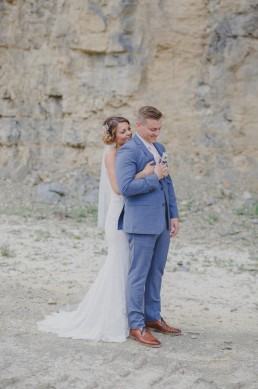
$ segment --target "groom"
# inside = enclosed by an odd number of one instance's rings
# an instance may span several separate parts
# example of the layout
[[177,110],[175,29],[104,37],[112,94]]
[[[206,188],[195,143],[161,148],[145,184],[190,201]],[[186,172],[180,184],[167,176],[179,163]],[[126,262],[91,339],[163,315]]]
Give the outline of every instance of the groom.
[[[116,170],[118,185],[121,193],[125,198],[125,205],[118,222],[118,228],[124,230],[128,236],[130,252],[130,265],[128,277],[128,317],[130,328],[130,337],[148,347],[160,347],[160,341],[152,335],[149,329],[162,333],[174,335],[180,335],[182,331],[168,325],[161,316],[161,307],[160,296],[161,284],[169,247],[170,238],[176,236],[179,230],[178,213],[173,185],[166,164],[160,163],[161,156],[165,150],[164,146],[156,142],[161,130],[162,113],[154,107],[146,106],[139,109],[136,124],[137,134],[128,142],[119,149],[116,159]],[[144,168],[149,161],[155,161],[154,173],[140,179],[135,179],[135,175]]]

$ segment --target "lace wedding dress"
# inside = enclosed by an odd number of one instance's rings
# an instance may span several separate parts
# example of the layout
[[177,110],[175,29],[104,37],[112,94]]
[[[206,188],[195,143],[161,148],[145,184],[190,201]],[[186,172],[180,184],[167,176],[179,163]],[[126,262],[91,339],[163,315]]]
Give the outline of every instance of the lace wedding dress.
[[124,204],[124,200],[122,196],[117,195],[111,191],[108,211],[105,220],[105,229],[106,239],[108,243],[108,253],[105,262],[96,279],[90,288],[86,296],[75,311],[62,311],[53,313],[37,323],[39,330],[54,333],[61,337],[69,337],[75,339],[85,339],[98,341],[100,340],[110,342],[121,342],[125,341],[129,334],[129,328],[127,316],[126,301],[127,277],[129,265],[129,251],[127,238],[124,232],[117,230],[117,225],[118,219]]

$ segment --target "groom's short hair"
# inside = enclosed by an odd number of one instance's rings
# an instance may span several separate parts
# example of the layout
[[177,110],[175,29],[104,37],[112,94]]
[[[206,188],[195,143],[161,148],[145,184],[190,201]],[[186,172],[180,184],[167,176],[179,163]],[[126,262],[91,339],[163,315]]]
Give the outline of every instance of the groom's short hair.
[[162,113],[157,109],[155,107],[149,106],[144,106],[139,109],[137,116],[137,120],[142,122],[146,120],[147,119],[153,119],[158,120],[162,117]]

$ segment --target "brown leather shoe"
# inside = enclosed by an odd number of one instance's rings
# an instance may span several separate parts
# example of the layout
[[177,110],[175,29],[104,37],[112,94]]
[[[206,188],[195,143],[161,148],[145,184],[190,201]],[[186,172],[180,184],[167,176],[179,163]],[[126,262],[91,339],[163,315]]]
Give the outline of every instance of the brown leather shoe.
[[161,318],[160,320],[149,322],[145,322],[146,326],[150,329],[160,333],[167,334],[169,334],[173,336],[177,336],[181,335],[181,330],[170,326]]
[[153,347],[157,348],[160,347],[161,344],[159,340],[152,335],[146,327],[141,327],[143,328],[135,329],[131,329],[130,332],[130,338],[133,339],[137,341],[143,345],[149,347]]

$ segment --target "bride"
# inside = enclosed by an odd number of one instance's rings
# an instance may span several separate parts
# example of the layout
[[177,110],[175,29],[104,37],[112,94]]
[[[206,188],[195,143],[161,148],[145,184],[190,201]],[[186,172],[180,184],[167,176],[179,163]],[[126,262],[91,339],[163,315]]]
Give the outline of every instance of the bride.
[[[108,252],[106,260],[97,277],[83,300],[74,311],[62,311],[46,316],[44,320],[37,322],[38,330],[55,333],[61,337],[69,337],[75,339],[83,339],[112,342],[124,342],[129,334],[126,304],[127,276],[129,265],[129,251],[127,237],[123,231],[117,229],[118,219],[124,205],[124,198],[120,195],[116,180],[115,167],[115,160],[118,149],[131,138],[132,134],[129,121],[122,117],[109,117],[104,121],[102,139],[109,147],[104,154],[101,173],[99,196],[98,223],[100,227],[105,227],[105,233],[108,246]],[[152,173],[154,169],[150,162],[134,177],[139,179]]]

